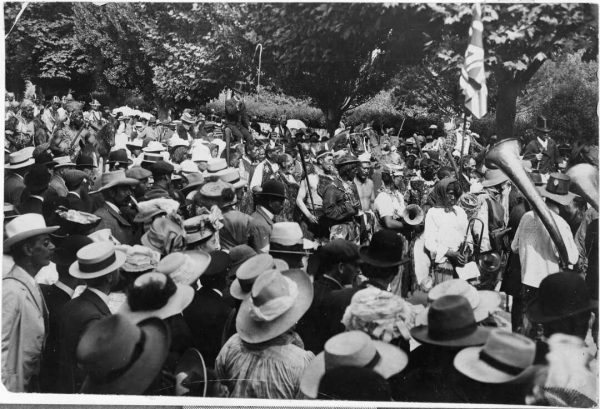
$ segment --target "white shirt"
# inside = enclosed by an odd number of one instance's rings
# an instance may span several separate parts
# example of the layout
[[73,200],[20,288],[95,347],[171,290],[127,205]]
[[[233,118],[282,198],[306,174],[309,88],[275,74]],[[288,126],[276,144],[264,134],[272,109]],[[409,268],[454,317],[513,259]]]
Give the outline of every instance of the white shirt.
[[[560,271],[559,262],[559,253],[546,228],[539,217],[532,211],[528,211],[522,218],[516,231],[511,247],[512,251],[519,254],[521,265],[521,271],[522,283],[531,287],[538,288],[540,283],[546,276],[556,273]],[[572,233],[569,226],[565,220],[554,212],[550,211],[555,221],[568,253],[568,262],[573,265],[577,263],[579,255]]]
[[391,216],[395,220],[400,220],[403,212],[405,208],[404,197],[400,194],[393,194],[386,191],[380,191],[375,199],[374,204],[374,209],[377,213],[381,219],[387,216]]
[[[267,163],[267,158],[265,160],[259,163],[255,169],[253,175],[252,179],[250,183],[249,188],[251,189],[256,186],[262,186],[263,174],[266,161]],[[278,164],[269,162],[273,171],[274,172],[278,172],[279,168]]]
[[453,206],[454,212],[447,212],[442,208],[431,208],[427,213],[425,220],[424,238],[425,244],[435,262],[439,264],[447,261],[446,254],[448,250],[456,251],[464,240],[468,224],[468,219],[466,214],[463,209],[457,206]]

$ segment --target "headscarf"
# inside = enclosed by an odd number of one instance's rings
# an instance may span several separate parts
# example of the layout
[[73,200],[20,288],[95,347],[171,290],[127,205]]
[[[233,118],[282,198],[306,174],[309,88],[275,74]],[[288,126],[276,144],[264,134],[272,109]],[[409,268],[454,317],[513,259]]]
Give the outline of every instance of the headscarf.
[[428,203],[433,207],[444,208],[446,212],[454,212],[453,206],[448,204],[447,193],[448,187],[455,183],[455,189],[457,180],[451,177],[447,177],[437,182],[433,187],[428,199]]

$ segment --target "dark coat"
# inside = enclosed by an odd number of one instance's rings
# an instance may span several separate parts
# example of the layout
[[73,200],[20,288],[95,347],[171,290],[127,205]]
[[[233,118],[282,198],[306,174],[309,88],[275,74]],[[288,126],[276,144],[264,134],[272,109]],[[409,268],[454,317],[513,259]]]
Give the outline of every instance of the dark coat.
[[76,352],[77,346],[84,332],[88,327],[92,323],[112,314],[108,307],[100,297],[89,289],[87,289],[78,297],[66,303],[59,313],[59,329],[58,336],[60,341],[58,349],[59,353],[59,375],[57,379],[57,383],[62,393],[77,393],[80,389],[86,375],[77,367],[76,356]]
[[69,192],[66,197],[67,204],[67,208],[90,213],[92,209],[92,200],[85,201],[76,195],[71,192]]
[[341,297],[332,302],[331,297],[332,292],[343,289],[338,283],[321,275],[313,284],[314,290],[313,300],[308,310],[300,320],[297,325],[296,330],[302,339],[306,350],[312,351],[315,355],[323,351],[325,342],[335,333],[343,332],[344,328],[340,321],[344,311],[348,304],[342,306],[340,303]]
[[523,152],[523,159],[528,160],[532,160],[532,164],[534,168],[538,166],[538,162],[535,158],[536,154],[540,153],[544,154],[538,168],[540,173],[550,173],[556,171],[558,162],[560,161],[560,157],[556,143],[554,140],[548,137],[547,140],[547,148],[545,151],[537,139],[537,137],[528,143]]
[[107,229],[106,228],[111,230],[113,236],[122,244],[132,245],[135,244],[135,234],[133,230],[133,226],[120,214],[111,208],[108,204],[104,203],[94,214],[102,218],[102,220],[95,230]]
[[63,308],[65,304],[71,300],[71,296],[57,286],[41,284],[40,287],[49,313],[49,317],[46,340],[42,354],[42,358],[40,374],[40,384],[41,392],[50,393],[57,393],[59,389],[56,383],[58,378],[58,367],[59,363],[58,352],[59,341],[58,337],[59,325],[59,311]]
[[346,191],[341,180],[336,178],[333,182],[326,186],[323,196],[323,208],[324,216],[330,221],[331,225],[340,224],[346,222],[351,221],[361,207],[361,206],[356,186],[354,183],[350,183],[352,190],[349,192]]
[[31,213],[35,213],[43,215],[43,201],[36,197],[31,196],[25,189],[23,196],[22,194],[21,202],[18,207],[20,214]]
[[222,346],[222,340],[228,317],[233,308],[225,299],[210,288],[202,287],[196,292],[192,302],[183,312],[184,319],[188,324],[191,330],[194,341],[194,345],[202,355],[208,367],[214,367],[215,360]]
[[256,211],[251,215],[252,219],[249,223],[249,245],[254,248],[255,251],[259,252],[269,244],[273,226],[273,221],[262,209],[257,207]]
[[5,176],[4,183],[4,202],[10,203],[16,206],[20,205],[21,196],[25,188],[24,179],[19,175],[14,173],[10,173]]

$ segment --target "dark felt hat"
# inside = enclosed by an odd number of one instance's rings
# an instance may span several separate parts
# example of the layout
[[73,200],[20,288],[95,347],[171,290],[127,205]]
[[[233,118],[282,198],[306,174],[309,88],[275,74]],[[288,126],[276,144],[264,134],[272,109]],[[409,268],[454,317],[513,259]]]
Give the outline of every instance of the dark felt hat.
[[592,309],[594,306],[590,299],[590,295],[585,282],[578,274],[569,271],[552,274],[543,279],[540,285],[537,293],[537,297],[532,300],[527,309],[527,316],[531,321],[536,322],[543,323],[565,318],[572,316],[578,313]]
[[483,345],[489,335],[489,330],[483,327],[477,325],[471,304],[465,297],[458,295],[449,295],[441,297],[433,302],[429,309],[427,319],[428,325],[415,326],[410,332],[413,338],[422,343],[451,347],[462,347],[478,345]]
[[205,276],[210,276],[215,275],[226,274],[231,266],[232,260],[229,254],[223,251],[219,250],[210,253],[211,259],[209,264],[203,274]]
[[354,164],[359,164],[361,163],[359,159],[353,155],[349,154],[346,154],[341,157],[335,162],[335,166],[338,167]]
[[40,164],[34,164],[30,169],[28,173],[24,176],[24,183],[30,192],[35,193],[42,191],[48,188],[48,186],[51,176],[46,165]]
[[160,160],[151,165],[150,169],[153,175],[159,175],[172,174],[174,171],[174,166],[167,162],[163,160]]
[[37,164],[41,164],[46,166],[49,168],[53,168],[57,163],[58,162],[54,161],[54,157],[50,152],[46,151],[41,151],[35,158],[35,163]]
[[270,196],[279,197],[285,199],[285,186],[281,182],[274,180],[268,180],[262,185],[262,189],[255,195]]
[[88,155],[79,155],[76,162],[76,169],[96,168],[97,167],[94,163],[94,161],[92,157]]
[[60,245],[56,247],[53,257],[53,262],[58,265],[65,265],[69,266],[77,261],[77,252],[82,248],[89,244],[93,243],[92,239],[84,235],[79,235],[70,235],[60,241]]
[[63,176],[66,186],[68,190],[73,190],[79,187],[88,177],[86,173],[80,170],[75,169],[71,169],[66,171]]
[[402,258],[402,251],[403,243],[401,238],[398,233],[390,229],[382,229],[374,234],[370,244],[360,247],[360,253],[361,259],[368,264],[380,267],[389,267],[402,264],[407,262],[410,260]]
[[562,205],[569,205],[577,195],[569,191],[571,180],[569,176],[561,173],[551,173],[545,186],[538,186],[538,190],[540,195],[554,201]]
[[127,156],[127,152],[123,149],[119,149],[109,153],[108,159],[108,163],[116,163],[127,164],[127,165],[132,163],[131,161]]

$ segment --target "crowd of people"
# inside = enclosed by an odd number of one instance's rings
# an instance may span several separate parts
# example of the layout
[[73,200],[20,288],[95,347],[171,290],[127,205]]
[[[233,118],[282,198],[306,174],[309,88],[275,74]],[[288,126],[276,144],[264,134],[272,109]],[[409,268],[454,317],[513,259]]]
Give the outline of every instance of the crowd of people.
[[[125,106],[109,110],[93,99],[89,104],[55,96],[46,104],[33,98],[18,102],[9,94],[6,101],[2,315],[2,382],[10,392],[164,395],[278,399],[333,399],[387,401],[556,405],[588,407],[597,405],[598,261],[598,148],[587,146],[565,155],[553,140],[548,119],[538,116],[533,137],[523,148],[514,140],[485,139],[470,130],[470,121],[459,119],[406,135],[393,129],[374,129],[372,124],[338,128],[330,137],[309,128],[289,129],[286,117],[265,125],[247,116],[243,100],[235,96],[225,102],[225,118],[187,108],[177,120]],[[591,172],[592,190],[570,171],[577,166]]]

